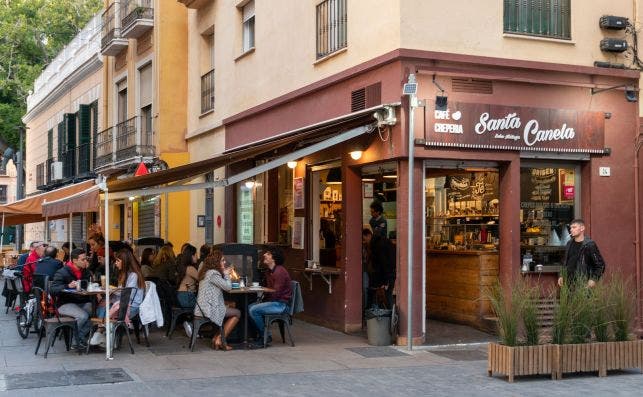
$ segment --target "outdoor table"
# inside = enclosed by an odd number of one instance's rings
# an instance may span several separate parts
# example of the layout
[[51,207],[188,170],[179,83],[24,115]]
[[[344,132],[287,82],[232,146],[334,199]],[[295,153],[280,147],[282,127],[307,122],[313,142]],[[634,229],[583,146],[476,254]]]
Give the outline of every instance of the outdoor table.
[[[90,297],[92,302],[92,316],[96,316],[97,296],[101,295],[105,295],[106,291],[105,289],[84,290],[84,289],[79,290],[67,288],[62,290],[63,293],[80,296]],[[110,294],[121,289],[122,288],[110,287],[109,290]]]
[[275,292],[275,290],[270,288],[259,286],[261,287],[253,287],[235,288],[225,292],[232,294],[243,294],[244,300],[244,311],[245,309],[244,318],[244,348],[247,349],[248,347],[248,319],[249,315],[248,310],[248,294],[256,294],[269,292],[270,293]]

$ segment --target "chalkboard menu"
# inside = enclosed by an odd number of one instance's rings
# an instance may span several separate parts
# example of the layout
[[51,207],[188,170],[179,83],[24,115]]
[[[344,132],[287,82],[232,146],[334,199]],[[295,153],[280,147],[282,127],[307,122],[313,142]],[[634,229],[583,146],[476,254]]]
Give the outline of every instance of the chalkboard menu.
[[498,197],[498,174],[494,172],[476,172],[450,176],[446,178],[445,188],[447,189],[447,196],[450,201],[466,201],[470,200],[483,201],[488,201]]
[[558,174],[559,168],[521,168],[521,202],[559,203],[560,199]]

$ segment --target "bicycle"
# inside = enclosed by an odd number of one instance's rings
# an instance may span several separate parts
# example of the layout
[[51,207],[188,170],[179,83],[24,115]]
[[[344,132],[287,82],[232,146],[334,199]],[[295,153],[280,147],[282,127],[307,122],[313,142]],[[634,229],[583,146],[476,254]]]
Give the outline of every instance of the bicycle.
[[36,307],[39,303],[33,295],[30,295],[27,299],[25,304],[21,308],[20,306],[16,307],[17,316],[16,319],[18,331],[19,335],[24,339],[28,337],[30,330],[33,324],[35,334],[37,333],[42,323]]

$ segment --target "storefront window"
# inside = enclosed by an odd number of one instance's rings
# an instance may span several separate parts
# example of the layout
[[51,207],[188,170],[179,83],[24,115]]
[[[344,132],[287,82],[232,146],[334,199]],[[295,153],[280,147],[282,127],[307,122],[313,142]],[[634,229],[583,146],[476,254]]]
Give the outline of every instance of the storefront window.
[[430,170],[426,185],[427,248],[431,250],[448,250],[452,251],[469,250],[497,250],[499,242],[499,208],[498,175],[497,171],[438,170]]
[[523,271],[533,271],[537,265],[550,266],[562,266],[565,245],[570,239],[568,227],[571,220],[575,218],[576,211],[578,207],[579,185],[578,173],[575,167],[542,167],[521,167],[520,189],[521,205],[520,219],[521,223],[521,254],[523,261]]

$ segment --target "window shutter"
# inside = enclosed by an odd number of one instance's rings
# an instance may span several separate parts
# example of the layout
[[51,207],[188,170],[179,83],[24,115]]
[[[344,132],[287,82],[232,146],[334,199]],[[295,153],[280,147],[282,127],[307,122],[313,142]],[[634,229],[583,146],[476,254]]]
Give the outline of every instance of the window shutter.
[[47,153],[48,159],[53,157],[53,129],[49,129],[51,130],[48,130],[48,149]]
[[58,136],[58,161],[60,161],[62,157],[62,153],[65,151],[66,141],[66,137],[65,122],[63,119],[63,121],[59,123],[57,128]]
[[144,67],[140,69],[140,75],[139,73],[140,83],[140,106],[141,108],[151,104],[152,102],[152,67],[150,63]]
[[66,146],[67,150],[73,150],[76,146],[76,126],[75,121],[76,115],[69,113],[64,115],[64,119],[66,135]]
[[80,127],[79,136],[79,146],[90,143],[91,137],[91,105],[80,104],[78,113],[79,121],[79,129]]

